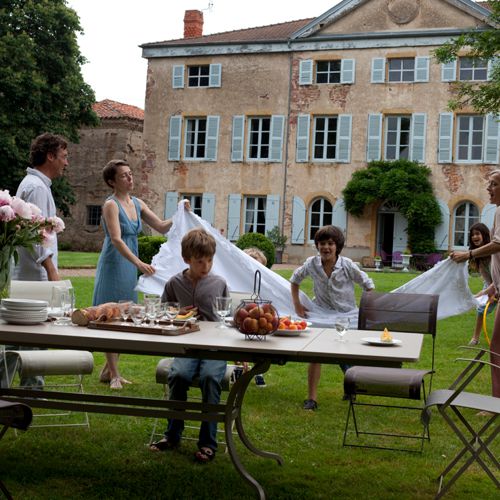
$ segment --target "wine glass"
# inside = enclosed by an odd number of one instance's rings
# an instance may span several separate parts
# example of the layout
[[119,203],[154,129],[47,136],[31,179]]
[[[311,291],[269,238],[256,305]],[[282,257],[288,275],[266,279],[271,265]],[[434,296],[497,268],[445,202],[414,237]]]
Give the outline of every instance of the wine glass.
[[73,310],[74,300],[74,292],[72,288],[70,289],[63,287],[54,286],[52,289],[51,303],[52,313],[56,319],[53,325],[62,326],[71,324],[71,315]]
[[145,310],[143,306],[136,304],[132,304],[129,309],[129,313],[133,322],[135,326],[139,326],[143,323]]
[[229,315],[231,308],[231,297],[216,297],[216,307],[217,313],[221,319],[220,318],[220,323],[216,328],[228,328],[225,323],[225,317]]
[[349,318],[344,317],[340,317],[335,320],[334,326],[336,331],[336,332],[339,337],[340,338],[336,341],[343,342],[347,342],[344,338],[345,333],[348,331],[349,326],[350,322]]
[[172,330],[176,328],[174,325],[173,321],[177,315],[178,315],[180,310],[180,306],[179,302],[173,301],[167,301],[164,306],[164,310],[165,314],[170,321],[170,324],[164,328]]
[[133,303],[129,300],[119,300],[118,304],[119,304],[120,313],[120,317],[121,321],[127,321],[129,317],[130,312],[130,308],[132,304]]

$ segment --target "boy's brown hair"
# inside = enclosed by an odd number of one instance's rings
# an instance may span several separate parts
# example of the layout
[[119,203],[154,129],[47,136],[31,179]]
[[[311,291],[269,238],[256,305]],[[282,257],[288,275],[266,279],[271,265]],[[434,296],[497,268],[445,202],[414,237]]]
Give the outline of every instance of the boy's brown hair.
[[318,242],[327,240],[331,239],[335,242],[336,246],[336,255],[338,256],[342,250],[344,246],[345,242],[345,238],[342,230],[335,226],[331,225],[327,225],[322,227],[315,233],[314,240],[316,248],[318,248]]
[[213,257],[216,250],[216,242],[214,237],[201,228],[195,228],[186,233],[183,238],[181,244],[181,253],[184,260],[194,258]]

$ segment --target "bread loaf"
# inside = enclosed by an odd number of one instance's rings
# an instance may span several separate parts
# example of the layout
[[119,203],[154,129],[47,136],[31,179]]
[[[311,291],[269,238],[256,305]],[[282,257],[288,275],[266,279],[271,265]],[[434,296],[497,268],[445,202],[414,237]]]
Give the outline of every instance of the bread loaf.
[[87,326],[90,321],[107,321],[121,317],[120,310],[118,303],[110,302],[104,304],[75,310],[72,315],[72,322],[80,326]]

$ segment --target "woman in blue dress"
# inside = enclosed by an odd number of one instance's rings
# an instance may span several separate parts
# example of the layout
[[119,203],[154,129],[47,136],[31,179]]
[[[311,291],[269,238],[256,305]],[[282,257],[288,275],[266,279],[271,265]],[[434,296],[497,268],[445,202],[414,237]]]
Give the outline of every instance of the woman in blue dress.
[[[128,164],[125,160],[112,160],[103,168],[103,176],[105,183],[113,189],[113,193],[103,205],[102,216],[105,238],[97,267],[93,297],[93,305],[126,300],[137,302],[137,293],[135,289],[137,282],[138,271],[146,275],[154,274],[155,270],[153,266],[140,260],[138,254],[138,236],[142,229],[142,220],[161,234],[165,234],[172,225],[172,220],[160,220],[143,201],[130,195],[134,187],[133,175]],[[111,389],[122,389],[123,384],[131,383],[121,376],[118,369],[118,363],[119,353],[106,353],[106,362],[101,372],[100,380],[105,383],[109,383]],[[185,205],[190,210],[188,201]]]

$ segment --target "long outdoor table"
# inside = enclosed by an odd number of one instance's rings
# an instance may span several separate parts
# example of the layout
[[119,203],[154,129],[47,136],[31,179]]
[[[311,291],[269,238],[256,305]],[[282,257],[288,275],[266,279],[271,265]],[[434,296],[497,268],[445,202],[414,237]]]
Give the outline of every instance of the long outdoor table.
[[282,365],[288,362],[315,362],[333,364],[341,362],[352,365],[390,366],[399,367],[404,362],[415,362],[419,359],[424,335],[394,332],[393,335],[403,342],[398,346],[374,346],[363,343],[361,338],[379,335],[374,332],[352,330],[346,333],[346,342],[337,342],[335,330],[326,328],[313,328],[297,337],[266,336],[264,340],[249,340],[235,329],[217,329],[217,323],[202,322],[200,331],[177,336],[172,336],[91,329],[74,326],[56,326],[51,323],[25,326],[0,323],[0,344],[9,344],[42,347],[161,356],[174,356],[204,359],[218,359],[255,362],[253,368],[241,376],[232,387],[226,403],[216,405],[199,402],[186,402],[117,396],[46,391],[39,395],[37,391],[0,388],[0,397],[7,400],[27,402],[31,406],[69,410],[162,418],[183,418],[187,420],[207,420],[225,423],[225,436],[230,457],[235,467],[241,475],[256,491],[260,499],[265,499],[265,493],[258,481],[249,474],[239,459],[231,430],[234,422],[240,440],[253,454],[276,460],[281,466],[284,462],[280,455],[258,449],[249,439],[244,429],[241,415],[245,392],[254,375],[265,373],[272,364]]

